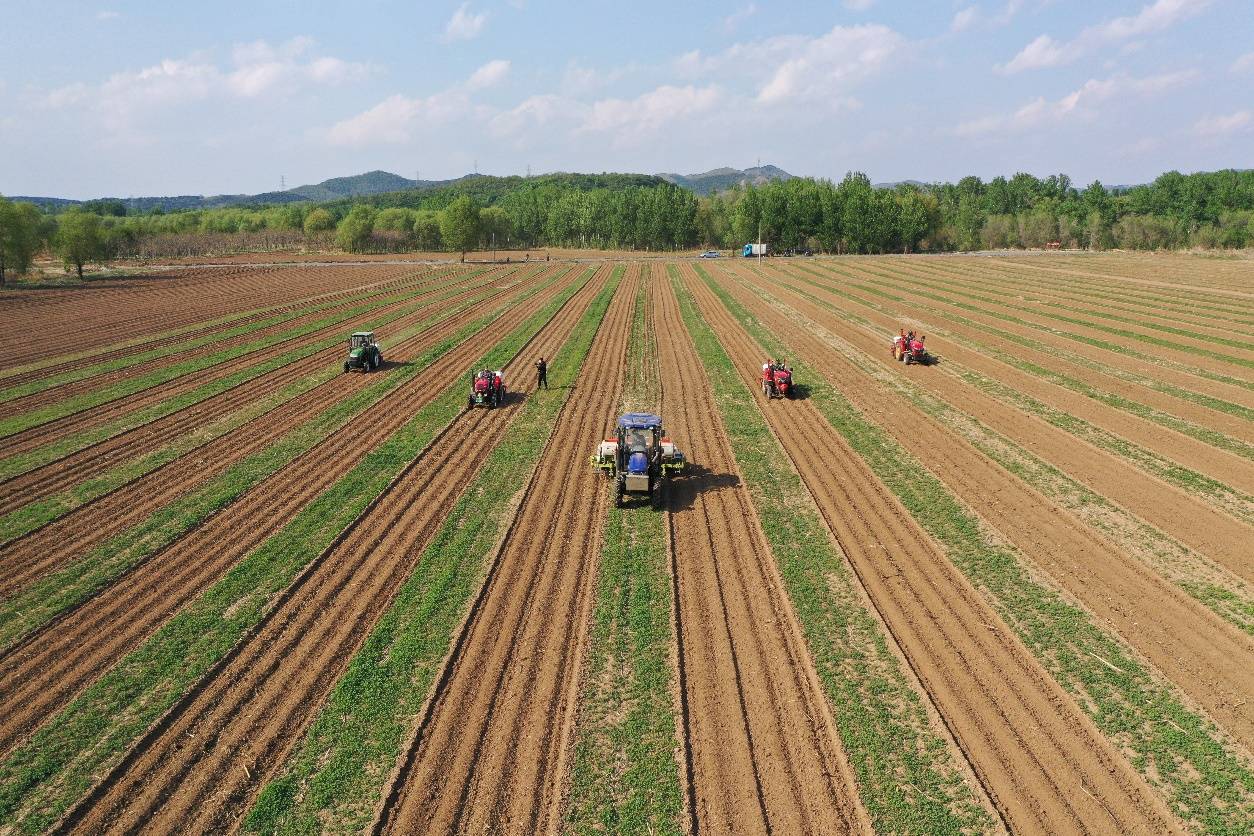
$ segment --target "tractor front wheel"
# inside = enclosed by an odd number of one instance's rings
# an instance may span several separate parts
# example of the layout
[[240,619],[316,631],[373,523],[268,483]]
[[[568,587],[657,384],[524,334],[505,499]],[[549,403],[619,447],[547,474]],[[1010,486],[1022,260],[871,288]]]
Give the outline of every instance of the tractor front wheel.
[[625,486],[624,482],[621,478],[615,480],[615,508],[623,508],[625,497]]
[[346,362],[344,365],[344,372],[347,373],[350,371],[350,364]]

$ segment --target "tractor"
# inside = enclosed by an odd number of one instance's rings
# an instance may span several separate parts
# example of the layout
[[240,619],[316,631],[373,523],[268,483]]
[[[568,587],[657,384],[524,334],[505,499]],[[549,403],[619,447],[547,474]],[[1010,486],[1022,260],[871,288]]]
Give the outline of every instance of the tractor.
[[472,409],[477,406],[485,406],[490,409],[503,404],[507,391],[501,370],[482,369],[471,373],[471,388],[468,399],[468,408]]
[[671,476],[683,473],[685,457],[664,433],[661,420],[657,415],[646,413],[627,413],[617,419],[614,434],[601,442],[591,459],[594,466],[604,471],[614,482],[615,507],[623,507],[630,495],[650,497],[655,507],[661,507],[665,499],[665,486]]
[[373,332],[355,332],[350,337],[348,347],[348,357],[344,364],[344,369],[346,373],[354,369],[360,369],[364,374],[379,368],[383,361],[381,350],[375,339]]
[[925,336],[919,335],[910,340],[903,353],[903,360],[907,366],[914,363],[927,366],[930,362],[931,358],[925,346]]
[[762,378],[761,382],[763,394],[768,400],[777,397],[791,399],[795,396],[791,368],[781,362],[769,363],[763,364]]

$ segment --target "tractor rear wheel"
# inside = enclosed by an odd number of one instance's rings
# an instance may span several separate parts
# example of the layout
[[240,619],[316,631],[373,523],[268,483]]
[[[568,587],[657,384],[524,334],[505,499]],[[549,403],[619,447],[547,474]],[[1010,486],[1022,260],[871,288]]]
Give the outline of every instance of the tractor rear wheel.
[[622,508],[625,500],[625,486],[624,481],[621,479],[616,479],[614,491],[615,495],[615,508]]

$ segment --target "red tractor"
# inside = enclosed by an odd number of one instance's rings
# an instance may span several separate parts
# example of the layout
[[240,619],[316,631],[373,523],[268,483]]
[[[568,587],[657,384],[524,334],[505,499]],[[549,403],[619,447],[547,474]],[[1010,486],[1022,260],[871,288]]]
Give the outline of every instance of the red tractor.
[[790,399],[794,397],[794,391],[791,368],[785,365],[782,361],[772,363],[763,364],[762,379],[762,389],[764,397],[768,399],[779,397]]
[[485,406],[490,409],[503,404],[507,391],[501,371],[497,370],[484,369],[477,372],[471,372],[471,390],[468,400],[468,409],[477,406]]
[[908,365],[914,363],[928,365],[931,359],[926,349],[924,334],[915,334],[912,330],[909,334],[901,334],[894,337],[891,350],[894,359],[902,361]]

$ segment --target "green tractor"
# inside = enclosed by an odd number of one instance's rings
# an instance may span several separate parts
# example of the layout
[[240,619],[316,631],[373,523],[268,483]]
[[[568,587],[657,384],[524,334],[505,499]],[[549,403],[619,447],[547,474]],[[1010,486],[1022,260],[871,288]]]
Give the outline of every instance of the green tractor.
[[350,336],[348,357],[344,364],[344,371],[348,372],[353,369],[359,369],[365,373],[379,368],[383,360],[380,347],[375,341],[373,332],[356,332]]

